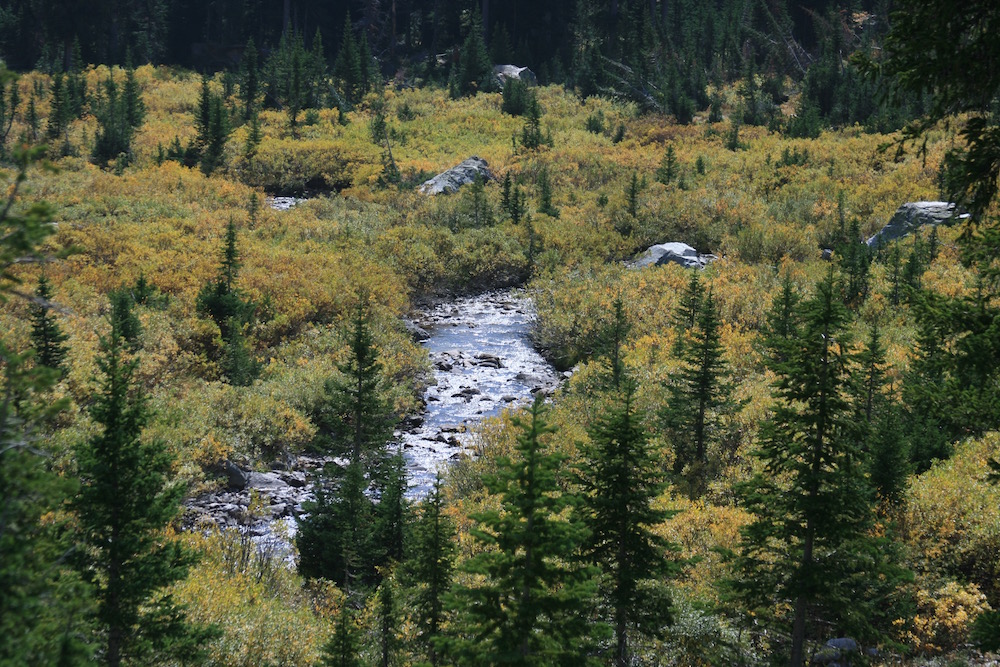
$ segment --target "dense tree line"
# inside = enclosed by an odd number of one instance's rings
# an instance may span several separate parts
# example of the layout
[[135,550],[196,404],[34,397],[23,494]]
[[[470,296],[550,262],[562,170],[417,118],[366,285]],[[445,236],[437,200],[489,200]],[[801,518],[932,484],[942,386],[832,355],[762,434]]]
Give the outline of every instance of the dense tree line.
[[237,69],[249,59],[252,67],[277,56],[265,79],[251,82],[251,97],[263,83],[266,103],[300,110],[328,103],[322,70],[332,64],[339,94],[352,104],[376,77],[402,74],[411,79],[447,83],[462,93],[492,89],[491,64],[512,62],[533,68],[542,83],[566,83],[585,95],[600,94],[635,101],[642,109],[672,114],[681,122],[689,122],[695,113],[720,104],[708,91],[741,80],[742,121],[755,124],[774,123],[776,106],[786,100],[785,77],[801,83],[803,96],[792,132],[810,136],[826,125],[861,123],[875,129],[894,129],[921,109],[918,97],[889,109],[878,102],[882,84],[865,78],[848,58],[854,51],[871,52],[885,35],[889,20],[874,1],[848,5],[831,1],[762,3],[755,0],[718,0],[708,3],[692,0],[552,0],[548,2],[469,0],[356,0],[328,3],[311,0],[286,0],[282,3],[173,1],[64,3],[36,0],[16,0],[0,11],[0,55],[15,69],[39,68],[51,72],[70,71],[80,56],[87,62],[123,64],[127,61],[184,65],[208,72]]

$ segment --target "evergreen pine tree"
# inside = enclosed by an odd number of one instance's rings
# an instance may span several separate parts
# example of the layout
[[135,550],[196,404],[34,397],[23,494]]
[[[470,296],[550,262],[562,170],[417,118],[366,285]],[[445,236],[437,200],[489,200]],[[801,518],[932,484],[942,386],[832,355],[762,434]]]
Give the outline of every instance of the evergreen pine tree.
[[237,232],[234,220],[230,218],[227,227],[219,272],[215,280],[203,286],[197,297],[197,311],[212,318],[219,328],[224,347],[223,370],[230,382],[239,386],[249,384],[256,378],[259,368],[247,352],[243,329],[253,314],[253,304],[246,300],[235,285],[240,265],[237,244]]
[[457,547],[455,542],[456,530],[449,516],[444,513],[444,499],[442,493],[442,481],[438,476],[432,489],[420,505],[420,512],[413,529],[408,559],[403,568],[403,577],[410,591],[411,617],[416,628],[417,639],[426,653],[427,662],[433,667],[441,663],[437,645],[440,640],[445,617],[445,598],[451,587]]
[[666,486],[661,477],[659,459],[640,423],[634,407],[635,383],[624,377],[608,408],[588,430],[590,441],[583,448],[583,463],[578,474],[583,492],[584,515],[589,534],[584,547],[584,555],[603,570],[601,589],[606,600],[615,637],[612,664],[622,667],[633,663],[629,636],[635,632],[648,636],[657,636],[671,621],[670,600],[662,581],[678,571],[678,565],[668,559],[668,553],[676,548],[654,531],[654,527],[668,520],[673,513],[653,506]]
[[542,112],[536,95],[530,90],[526,100],[525,120],[520,139],[522,145],[525,149],[532,150],[539,148],[545,141],[541,128],[541,118]]
[[358,44],[358,51],[362,77],[361,80],[361,96],[374,90],[377,92],[381,90],[382,85],[381,74],[377,63],[370,48],[367,33],[363,32]]
[[668,145],[660,164],[656,173],[656,180],[665,185],[669,185],[676,179],[678,171],[678,166],[675,151],[672,145]]
[[634,219],[638,217],[639,211],[639,204],[640,184],[637,172],[633,171],[626,193],[627,211],[628,215]]
[[885,571],[877,565],[878,549],[868,534],[872,519],[872,499],[862,471],[862,458],[848,392],[851,363],[847,311],[837,297],[832,274],[816,289],[816,294],[797,309],[801,323],[790,342],[773,351],[771,365],[777,376],[773,392],[777,401],[772,418],[764,425],[762,442],[755,455],[764,463],[763,471],[738,488],[743,504],[755,517],[742,532],[741,548],[736,561],[734,589],[765,623],[770,609],[786,609],[773,620],[789,634],[789,664],[798,667],[804,663],[806,638],[829,633],[830,625],[845,633],[872,632],[868,621],[882,600],[857,596],[861,582],[872,582]]
[[252,36],[248,41],[243,53],[240,69],[240,80],[239,97],[242,103],[244,119],[248,121],[256,117],[257,99],[260,93],[259,55]]
[[489,92],[494,89],[493,76],[493,66],[484,40],[481,16],[477,4],[473,10],[467,33],[459,57],[457,81],[458,90],[461,95],[473,95],[480,91]]
[[704,292],[704,288],[700,281],[700,275],[698,271],[692,271],[686,288],[681,296],[679,306],[674,318],[674,326],[676,334],[673,350],[675,356],[682,356],[689,337],[689,333],[696,326],[701,307]]
[[386,385],[372,331],[372,312],[367,294],[362,294],[359,299],[347,334],[349,351],[347,360],[337,365],[339,374],[325,383],[323,400],[316,410],[315,421],[321,433],[320,446],[332,453],[348,457],[353,461],[363,461],[369,469],[368,461],[379,461],[387,443],[391,440],[397,418],[385,397]]
[[613,302],[610,322],[604,325],[596,341],[596,352],[607,358],[611,374],[610,387],[616,391],[620,390],[625,375],[624,358],[624,347],[629,333],[632,327],[624,309],[624,302],[620,294]]
[[122,155],[126,163],[132,159],[132,141],[136,130],[142,122],[144,110],[139,89],[131,75],[127,74],[125,92],[120,91],[112,75],[110,74],[104,85],[104,95],[95,102],[94,114],[98,124],[92,156],[96,162],[103,165],[112,160],[118,160]]
[[539,202],[538,207],[538,212],[549,216],[558,218],[560,214],[559,209],[554,206],[552,202],[552,189],[548,168],[544,167],[538,173],[537,182]]
[[38,300],[31,307],[31,320],[32,324],[31,337],[35,353],[36,364],[61,374],[66,373],[63,364],[68,348],[64,343],[69,339],[61,330],[51,311],[50,303],[52,296],[52,290],[48,280],[44,274],[39,277],[35,295]]
[[146,110],[141,94],[141,89],[135,77],[135,70],[128,64],[125,70],[125,79],[122,92],[125,119],[129,126],[134,129],[138,129],[143,123],[145,118]]
[[378,502],[375,506],[374,529],[374,559],[377,565],[390,568],[404,559],[404,536],[408,522],[409,512],[409,504],[406,497],[407,483],[407,474],[404,457],[401,450],[390,455],[386,455],[381,463],[376,482],[376,491],[378,495]]
[[338,614],[333,635],[323,650],[322,667],[362,667],[363,664],[360,657],[360,633],[356,625],[349,600],[345,599]]
[[483,480],[490,492],[499,496],[500,507],[473,515],[478,527],[471,533],[483,549],[466,562],[465,571],[482,578],[458,586],[449,606],[457,615],[449,648],[458,664],[503,664],[520,665],[587,664],[591,662],[589,642],[596,636],[586,617],[595,594],[594,572],[573,562],[586,532],[573,512],[567,513],[571,500],[561,488],[558,472],[564,458],[548,449],[542,439],[554,430],[546,424],[543,397],[537,396],[526,418],[514,420],[519,432],[514,459],[499,458],[497,472]]
[[306,108],[315,109],[320,107],[325,96],[327,85],[327,62],[320,30],[317,26],[312,42],[308,59],[307,88],[304,104]]
[[333,72],[347,102],[352,105],[359,101],[366,91],[364,84],[364,75],[360,54],[353,33],[349,11],[345,18],[343,34],[339,51],[334,63]]
[[674,474],[682,481],[690,498],[698,498],[705,492],[708,479],[712,474],[708,454],[709,443],[718,438],[720,413],[729,401],[730,386],[727,380],[727,369],[719,334],[719,316],[710,290],[700,301],[696,325],[690,332],[690,337],[681,354],[682,369],[674,384],[670,385],[668,404],[664,419],[670,441],[674,447]]
[[[55,379],[54,375],[28,363],[28,354],[17,354],[0,339],[0,529],[0,666],[92,665],[92,624],[93,600],[90,589],[69,566],[67,556],[71,551],[69,524],[62,516],[66,500],[75,493],[76,479],[53,469],[49,440],[37,431],[66,406],[64,401],[54,400],[49,390]],[[37,258],[37,246],[52,232],[50,207],[40,202],[26,208],[16,206],[19,184],[25,181],[29,165],[41,155],[40,149],[15,149],[13,154],[18,173],[0,208],[0,276],[0,291],[5,297],[14,287],[8,269],[21,258]],[[5,93],[0,81],[0,99]]]
[[391,574],[384,577],[376,593],[376,612],[377,658],[376,663],[378,667],[393,667],[399,664],[403,645],[401,634],[401,623],[402,619],[399,606],[395,577]]
[[109,335],[101,337],[100,391],[90,412],[101,430],[78,447],[77,456],[82,485],[74,502],[84,547],[80,552],[82,571],[95,588],[98,601],[97,621],[102,634],[102,663],[115,667],[125,662],[144,662],[152,651],[169,653],[171,648],[204,636],[204,630],[188,623],[169,595],[161,595],[164,589],[184,577],[195,556],[177,540],[166,537],[164,531],[177,516],[184,487],[169,481],[173,461],[162,441],[145,442],[140,436],[150,417],[147,400],[133,378],[138,359],[129,358],[128,346],[120,324],[128,319],[114,302]]
[[50,111],[46,128],[46,137],[51,141],[62,139],[68,128],[69,123],[72,119],[66,81],[63,73],[59,72],[53,76],[50,94]]
[[316,501],[304,504],[309,517],[301,520],[295,542],[300,553],[298,568],[300,575],[309,578],[323,578],[334,582],[348,595],[374,580],[374,565],[372,555],[374,506],[366,491],[368,485],[360,462],[350,461],[344,470],[332,470],[337,464],[329,464],[314,485]]

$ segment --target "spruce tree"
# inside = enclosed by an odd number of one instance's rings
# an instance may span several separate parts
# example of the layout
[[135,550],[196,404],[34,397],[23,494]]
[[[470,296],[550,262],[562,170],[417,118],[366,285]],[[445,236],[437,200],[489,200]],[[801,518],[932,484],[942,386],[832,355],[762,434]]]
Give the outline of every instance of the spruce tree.
[[678,171],[678,166],[675,151],[672,145],[668,145],[657,171],[656,176],[657,181],[665,185],[669,185],[676,179]]
[[626,193],[627,211],[629,216],[634,219],[638,217],[639,211],[639,204],[640,184],[637,172],[633,171]]
[[[93,664],[92,593],[68,562],[67,555],[72,552],[70,521],[63,519],[66,500],[75,494],[76,478],[53,470],[54,453],[49,448],[50,440],[40,432],[66,404],[53,398],[49,390],[55,380],[54,374],[29,363],[28,354],[18,354],[0,339],[0,665],[8,667]],[[19,185],[26,180],[29,165],[41,155],[40,149],[20,149],[13,151],[17,174],[0,207],[0,294],[7,297],[17,284],[9,269],[23,258],[38,258],[38,245],[52,232],[50,208],[40,201],[26,208],[17,205]],[[5,93],[0,81],[0,99]]]
[[[871,633],[868,621],[882,600],[857,594],[862,584],[870,584],[885,572],[878,564],[878,549],[868,532],[872,521],[872,495],[865,480],[857,432],[848,390],[852,363],[847,329],[848,313],[839,299],[832,275],[816,287],[816,294],[798,308],[800,323],[791,339],[772,352],[771,366],[775,373],[773,416],[762,429],[762,442],[755,453],[764,469],[738,488],[743,504],[755,518],[743,529],[739,554],[735,562],[736,580],[731,584],[744,602],[764,623],[776,623],[790,638],[787,661],[794,667],[805,664],[805,639],[829,636],[831,626],[839,633]],[[779,610],[777,619],[769,616],[773,609]]]
[[616,389],[609,407],[588,429],[589,441],[583,448],[583,461],[578,474],[583,495],[584,515],[589,532],[584,548],[585,557],[602,569],[601,591],[606,601],[615,638],[612,663],[618,667],[632,664],[631,635],[657,636],[671,622],[670,599],[662,582],[679,571],[677,563],[669,559],[668,553],[676,548],[655,532],[653,528],[669,519],[672,513],[654,506],[666,487],[661,474],[658,454],[652,447],[635,410],[635,383],[629,378],[623,378],[620,389]]
[[721,413],[728,403],[730,388],[727,378],[727,369],[719,334],[719,316],[710,290],[700,301],[697,321],[681,354],[682,368],[675,382],[670,385],[669,401],[664,420],[670,440],[674,447],[674,474],[682,481],[690,498],[698,498],[705,492],[711,469],[708,454],[709,443],[718,438]]
[[364,76],[361,58],[353,33],[349,11],[344,20],[344,30],[339,51],[334,63],[333,74],[341,89],[343,96],[350,105],[356,104],[367,91],[364,84]]
[[375,506],[374,529],[374,559],[377,565],[383,567],[391,567],[403,560],[404,554],[404,536],[408,522],[410,508],[406,497],[407,485],[407,474],[404,456],[401,450],[391,454],[385,452],[377,472],[376,489],[379,501]]
[[442,480],[438,476],[432,489],[421,504],[418,518],[413,528],[408,558],[402,570],[403,578],[410,592],[411,617],[416,628],[417,639],[426,654],[427,662],[433,667],[441,664],[438,647],[445,618],[445,598],[451,587],[457,547],[455,542],[456,530],[451,518],[444,511],[444,499],[442,493]]
[[197,310],[199,314],[208,315],[218,325],[223,343],[223,372],[232,384],[239,386],[249,385],[256,377],[260,369],[246,348],[246,341],[243,335],[243,328],[252,318],[254,305],[244,298],[236,285],[240,265],[235,222],[230,218],[226,231],[220,268],[215,280],[203,286],[197,297]]
[[66,133],[71,117],[71,113],[66,81],[62,73],[58,72],[53,77],[50,93],[50,111],[46,128],[46,138],[52,141],[61,140]]
[[471,533],[482,549],[466,563],[464,570],[479,579],[458,586],[449,606],[457,615],[449,648],[457,664],[502,664],[519,665],[588,664],[592,661],[589,643],[596,635],[587,618],[596,591],[594,570],[574,563],[586,531],[570,508],[571,498],[563,491],[559,471],[564,459],[543,442],[554,430],[546,424],[544,398],[538,395],[526,417],[514,420],[519,432],[513,458],[498,458],[496,474],[483,479],[489,492],[499,497],[499,507],[473,515],[478,527]]
[[528,91],[526,102],[525,121],[520,137],[521,144],[525,149],[532,150],[537,149],[545,143],[545,139],[542,133],[541,124],[541,119],[542,111],[534,91]]
[[389,574],[382,581],[376,593],[376,605],[377,667],[393,667],[399,664],[403,646],[401,627],[402,618],[399,606],[397,586],[393,574]]
[[145,662],[153,652],[165,653],[204,636],[204,631],[186,622],[182,611],[163,590],[184,577],[195,556],[176,539],[168,538],[165,531],[178,514],[184,487],[169,480],[173,461],[163,442],[142,440],[142,432],[150,418],[147,400],[134,378],[138,360],[131,356],[120,325],[125,319],[113,305],[110,333],[100,339],[100,390],[91,409],[92,418],[100,427],[99,433],[77,447],[77,459],[82,484],[73,505],[77,514],[83,548],[79,553],[81,570],[95,588],[98,602],[97,622],[102,636],[101,662],[112,667],[128,662]]
[[489,92],[494,89],[493,74],[493,66],[484,40],[482,22],[478,7],[475,5],[464,42],[460,52],[457,74],[457,82],[458,90],[461,95],[473,95],[480,91]]
[[314,484],[316,500],[303,505],[309,516],[300,521],[299,530],[296,536],[296,545],[300,553],[298,567],[299,573],[306,578],[323,578],[335,582],[348,596],[376,579],[372,555],[374,506],[366,491],[368,486],[361,463],[350,461],[344,470],[335,470],[336,464],[331,462]]
[[547,168],[543,167],[539,172],[537,182],[539,203],[538,204],[538,212],[553,217],[558,218],[560,214],[559,209],[554,206],[552,202],[552,187],[550,177]]
[[385,396],[386,385],[372,331],[372,314],[368,296],[364,293],[359,299],[347,334],[348,359],[338,365],[338,375],[325,382],[323,400],[316,410],[315,419],[321,433],[320,446],[332,453],[348,457],[353,461],[371,461],[380,459],[386,443],[390,441],[397,419]]
[[69,348],[64,343],[69,339],[61,330],[51,310],[50,302],[52,297],[52,289],[46,276],[42,274],[39,278],[35,294],[37,301],[31,305],[31,317],[32,327],[31,334],[32,344],[35,351],[35,361],[37,365],[50,369],[61,375],[65,373],[63,363]]
[[248,121],[256,116],[257,100],[260,90],[259,56],[252,36],[248,41],[243,53],[243,57],[241,61],[239,97],[242,103],[244,120]]
[[349,600],[345,599],[337,616],[333,635],[324,647],[321,665],[325,667],[362,667],[363,664],[360,657],[360,633],[356,625]]

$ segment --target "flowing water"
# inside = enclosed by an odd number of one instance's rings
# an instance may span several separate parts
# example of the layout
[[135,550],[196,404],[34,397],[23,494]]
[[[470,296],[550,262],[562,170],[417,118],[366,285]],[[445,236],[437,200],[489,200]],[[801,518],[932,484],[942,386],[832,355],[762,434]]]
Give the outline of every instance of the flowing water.
[[549,392],[558,385],[560,377],[532,346],[529,333],[535,317],[531,301],[512,289],[456,299],[439,304],[422,312],[416,322],[429,336],[421,343],[427,348],[434,370],[434,382],[424,393],[425,410],[415,427],[401,433],[410,479],[410,495],[416,497],[424,495],[432,484],[438,470],[450,460],[459,456],[469,444],[476,423],[513,405],[529,401],[536,391]]

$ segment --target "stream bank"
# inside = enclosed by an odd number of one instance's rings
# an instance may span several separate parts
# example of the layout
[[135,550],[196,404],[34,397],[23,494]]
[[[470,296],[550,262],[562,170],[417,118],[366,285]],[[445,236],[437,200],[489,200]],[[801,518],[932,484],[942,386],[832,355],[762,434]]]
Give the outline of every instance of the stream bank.
[[[530,337],[535,315],[531,300],[514,289],[438,301],[415,312],[408,324],[427,350],[435,375],[423,395],[423,411],[402,421],[396,434],[406,457],[411,499],[418,499],[430,491],[439,470],[462,455],[470,443],[477,423],[506,409],[530,401],[536,392],[551,393],[564,378],[533,348]],[[273,523],[283,520],[290,532],[294,532],[294,519],[303,512],[303,503],[313,498],[308,479],[325,462],[322,458],[298,456],[293,469],[251,473],[228,463],[223,471],[228,488],[186,500],[185,526],[243,527],[261,538],[274,534]]]

